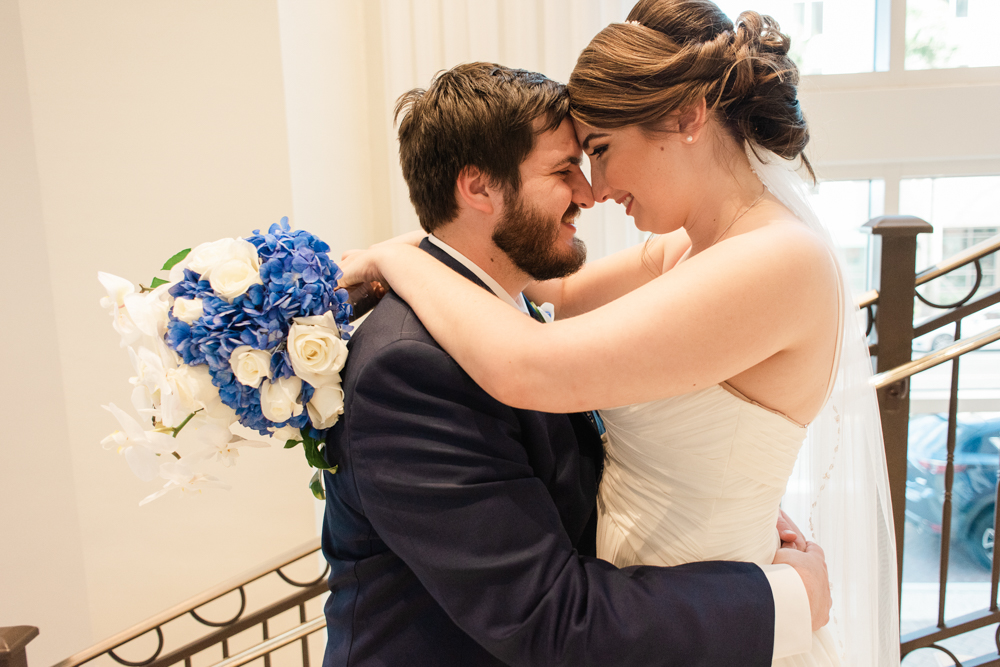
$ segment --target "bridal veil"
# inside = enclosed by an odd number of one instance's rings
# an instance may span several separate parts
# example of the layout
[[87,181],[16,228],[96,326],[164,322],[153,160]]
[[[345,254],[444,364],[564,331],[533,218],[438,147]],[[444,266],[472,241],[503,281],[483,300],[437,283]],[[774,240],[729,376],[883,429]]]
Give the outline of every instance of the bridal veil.
[[[899,665],[898,592],[894,528],[879,411],[875,391],[871,383],[872,369],[863,323],[842,269],[841,272],[844,315],[841,348],[833,391],[825,407],[808,428],[808,433],[781,505],[811,540],[820,544],[826,555],[833,600],[830,626],[844,665],[882,667]],[[767,189],[807,225],[821,235],[833,253],[832,238],[807,201],[806,188],[795,169],[797,162],[788,161],[765,149],[747,144],[746,150],[751,166]]]

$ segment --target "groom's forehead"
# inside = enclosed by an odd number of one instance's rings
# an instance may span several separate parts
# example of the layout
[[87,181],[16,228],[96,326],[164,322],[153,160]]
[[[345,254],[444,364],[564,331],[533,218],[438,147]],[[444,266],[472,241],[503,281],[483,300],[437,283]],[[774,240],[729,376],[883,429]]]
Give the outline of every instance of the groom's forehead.
[[571,165],[577,165],[581,164],[582,151],[571,122],[567,118],[557,128],[545,131],[535,136],[534,146],[524,161],[526,163],[530,162],[546,168],[554,169]]

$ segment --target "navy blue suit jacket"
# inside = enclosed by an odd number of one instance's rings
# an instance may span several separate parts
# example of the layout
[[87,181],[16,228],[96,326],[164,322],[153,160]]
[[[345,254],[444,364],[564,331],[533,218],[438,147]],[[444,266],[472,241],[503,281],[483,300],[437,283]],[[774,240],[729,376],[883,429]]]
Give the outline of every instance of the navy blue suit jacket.
[[[344,373],[345,413],[328,438],[328,458],[340,468],[336,474],[325,473],[327,500],[322,549],[332,568],[326,612],[329,638],[323,667],[359,666],[444,665],[591,665],[766,666],[772,661],[774,610],[769,584],[760,568],[747,563],[697,563],[672,568],[638,567],[619,569],[594,557],[595,502],[601,443],[589,421],[581,415],[559,415],[511,408],[490,397],[438,346],[406,303],[390,292],[355,333]],[[423,249],[480,285],[469,271],[425,239]]]

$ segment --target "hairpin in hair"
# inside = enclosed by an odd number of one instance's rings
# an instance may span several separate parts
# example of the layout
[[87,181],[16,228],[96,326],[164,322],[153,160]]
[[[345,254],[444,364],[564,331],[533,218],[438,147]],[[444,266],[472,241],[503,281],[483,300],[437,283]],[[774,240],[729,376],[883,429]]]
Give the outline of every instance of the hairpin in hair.
[[629,21],[625,21],[625,23],[637,26],[642,27],[642,25],[639,21],[633,20],[627,20]]

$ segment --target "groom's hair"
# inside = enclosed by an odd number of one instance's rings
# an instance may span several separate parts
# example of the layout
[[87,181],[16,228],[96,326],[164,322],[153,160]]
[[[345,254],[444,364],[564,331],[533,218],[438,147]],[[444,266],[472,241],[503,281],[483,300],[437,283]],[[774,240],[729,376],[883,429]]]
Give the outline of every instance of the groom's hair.
[[394,119],[399,120],[400,162],[409,193],[423,229],[429,233],[454,219],[459,212],[454,187],[460,174],[467,167],[478,168],[493,186],[515,196],[520,186],[519,168],[533,148],[536,135],[557,128],[569,113],[569,99],[566,86],[537,73],[486,63],[470,63],[439,73],[427,90],[414,89],[401,96],[397,102]]

